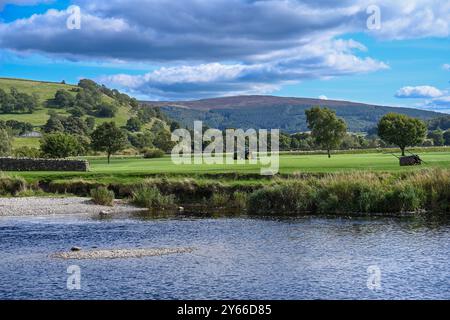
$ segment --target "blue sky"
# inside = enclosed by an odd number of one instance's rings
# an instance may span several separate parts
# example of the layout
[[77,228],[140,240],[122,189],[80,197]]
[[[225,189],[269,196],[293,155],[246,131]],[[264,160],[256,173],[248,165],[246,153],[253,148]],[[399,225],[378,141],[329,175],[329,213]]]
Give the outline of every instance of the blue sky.
[[[241,94],[265,94],[355,101],[386,105],[414,107],[450,113],[450,0],[434,0],[384,1],[349,0],[339,1],[285,0],[194,0],[172,1],[166,0],[102,1],[0,0],[0,76],[75,83],[82,78],[91,78],[142,99],[155,100],[182,100]],[[374,3],[380,11],[379,28],[369,29],[366,22],[372,15],[365,10]],[[80,29],[69,29],[66,22],[74,16],[66,9],[73,4],[80,8]]]

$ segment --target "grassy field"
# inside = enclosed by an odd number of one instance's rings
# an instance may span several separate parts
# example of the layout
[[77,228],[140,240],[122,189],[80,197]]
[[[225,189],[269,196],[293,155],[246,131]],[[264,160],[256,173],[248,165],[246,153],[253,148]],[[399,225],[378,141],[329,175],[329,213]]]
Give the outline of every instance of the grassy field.
[[[88,158],[91,166],[91,171],[86,173],[38,172],[29,172],[13,173],[31,179],[59,179],[79,177],[87,179],[97,179],[102,177],[109,180],[130,181],[147,176],[160,175],[195,177],[196,176],[234,173],[258,175],[260,171],[260,165],[243,164],[223,165],[174,165],[169,156],[159,159],[146,159],[134,157],[123,158],[117,157],[113,158],[111,164],[107,164],[105,158]],[[415,171],[425,168],[450,168],[450,152],[429,152],[420,154],[426,164],[416,167],[400,167],[397,159],[391,155],[379,153],[367,154],[346,154],[334,155],[330,160],[324,155],[281,155],[280,160],[280,174],[305,173],[325,173],[359,171],[392,172],[402,172]]]
[[22,147],[32,147],[39,148],[40,144],[40,138],[26,137],[15,137],[13,141],[13,148],[16,149]]
[[[0,120],[14,120],[31,123],[33,125],[37,127],[45,124],[49,118],[48,111],[51,110],[56,111],[62,115],[67,115],[67,111],[47,108],[44,106],[48,100],[53,98],[57,90],[64,89],[69,91],[77,86],[57,83],[42,82],[27,80],[0,78],[0,88],[6,91],[9,91],[11,87],[15,87],[19,92],[24,92],[28,94],[36,93],[39,97],[39,100],[42,105],[40,108],[31,114],[0,114]],[[126,107],[121,107],[114,118],[96,118],[96,123],[102,123],[108,121],[114,121],[121,126],[125,125],[130,116],[130,108]],[[112,99],[104,94],[103,100],[111,103]],[[71,92],[74,96],[77,93]],[[33,146],[38,147],[38,144]]]

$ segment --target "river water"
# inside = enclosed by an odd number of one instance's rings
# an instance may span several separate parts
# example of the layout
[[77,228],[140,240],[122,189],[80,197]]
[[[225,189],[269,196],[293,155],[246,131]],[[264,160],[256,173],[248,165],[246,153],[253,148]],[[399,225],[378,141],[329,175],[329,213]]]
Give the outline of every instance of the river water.
[[[450,220],[436,219],[413,218],[389,219],[308,217],[284,219],[238,218],[157,218],[130,216],[107,220],[77,216],[35,218],[0,218],[0,299],[450,299]],[[84,250],[95,249],[174,247],[195,247],[195,252],[155,257],[109,260],[60,260],[50,257],[52,253],[69,250],[73,246],[80,246]],[[80,290],[68,290],[67,285],[67,268],[73,264],[80,268]]]

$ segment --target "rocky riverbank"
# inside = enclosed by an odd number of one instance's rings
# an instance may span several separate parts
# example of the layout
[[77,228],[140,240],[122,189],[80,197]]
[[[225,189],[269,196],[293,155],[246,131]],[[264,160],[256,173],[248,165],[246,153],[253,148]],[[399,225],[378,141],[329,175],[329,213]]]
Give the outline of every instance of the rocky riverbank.
[[74,197],[66,198],[52,198],[30,197],[24,198],[0,198],[0,216],[39,216],[73,214],[105,214],[110,215],[125,213],[139,212],[146,209],[143,209],[132,206],[123,201],[116,201],[113,207],[97,205],[92,202],[89,198]]

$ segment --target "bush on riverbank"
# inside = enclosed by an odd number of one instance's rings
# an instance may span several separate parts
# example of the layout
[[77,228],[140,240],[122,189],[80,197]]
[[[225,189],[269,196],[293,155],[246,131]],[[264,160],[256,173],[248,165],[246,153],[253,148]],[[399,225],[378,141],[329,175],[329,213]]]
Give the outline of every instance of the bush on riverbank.
[[27,184],[25,180],[23,178],[13,177],[6,175],[1,172],[0,173],[0,195],[6,196],[7,195],[15,195],[23,191],[27,188]]
[[174,206],[175,202],[175,198],[174,195],[163,195],[158,188],[154,187],[150,187],[143,185],[134,190],[131,202],[136,205],[140,207],[152,209],[167,208]]
[[90,194],[92,198],[92,200],[95,204],[107,206],[113,206],[114,204],[115,195],[114,192],[104,187],[99,187],[99,188],[91,190]]

